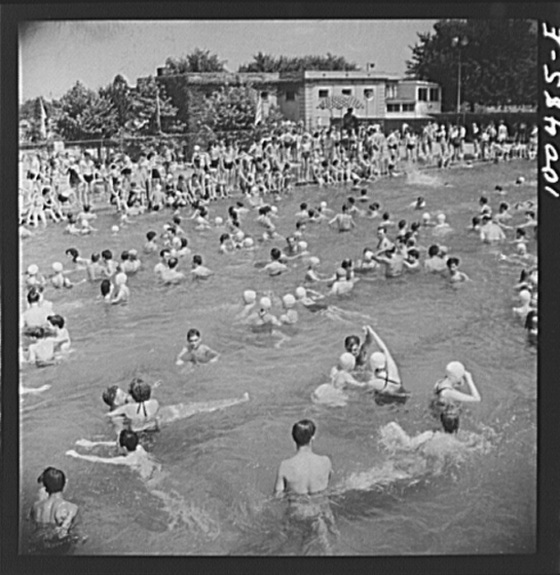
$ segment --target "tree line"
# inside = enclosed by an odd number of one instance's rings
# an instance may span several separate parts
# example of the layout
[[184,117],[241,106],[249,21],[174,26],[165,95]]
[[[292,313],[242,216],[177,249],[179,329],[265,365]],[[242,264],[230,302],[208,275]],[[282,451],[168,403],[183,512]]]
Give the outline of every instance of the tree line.
[[[131,86],[122,75],[118,74],[110,84],[95,91],[87,88],[79,81],[59,99],[48,102],[41,98],[30,100],[20,105],[20,120],[27,120],[21,135],[25,141],[41,141],[44,137],[42,118],[46,115],[49,135],[68,141],[156,135],[163,131],[169,134],[196,134],[202,130],[211,133],[253,129],[257,115],[257,94],[251,85],[195,85],[180,77],[186,73],[227,72],[226,61],[208,50],[197,48],[183,57],[167,57],[164,67],[164,75],[139,79],[136,86]],[[418,34],[418,42],[411,48],[411,58],[407,63],[407,76],[438,83],[443,89],[442,111],[454,110],[457,99],[459,68],[461,72],[461,102],[473,112],[482,106],[497,105],[535,105],[537,98],[537,23],[530,20],[446,20],[435,22],[433,32]],[[275,56],[259,51],[250,62],[240,65],[237,71],[262,73],[291,72],[306,70],[357,70],[358,66],[345,58],[328,53],[324,56],[310,55],[294,57]],[[281,118],[279,110],[270,107],[265,125]]]

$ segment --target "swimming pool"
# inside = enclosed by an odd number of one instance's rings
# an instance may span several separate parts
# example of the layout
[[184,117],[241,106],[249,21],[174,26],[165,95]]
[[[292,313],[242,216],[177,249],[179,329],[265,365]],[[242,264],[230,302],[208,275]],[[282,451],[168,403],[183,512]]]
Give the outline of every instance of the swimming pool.
[[[536,545],[536,353],[525,343],[525,332],[510,314],[520,268],[498,261],[495,251],[466,230],[482,192],[486,192],[494,209],[503,198],[492,191],[497,183],[505,187],[509,203],[536,198],[536,163],[516,160],[508,163],[426,172],[422,178],[384,180],[369,185],[369,195],[396,219],[419,220],[420,213],[407,206],[419,195],[426,197],[428,212],[444,211],[454,232],[441,241],[461,260],[461,268],[474,280],[453,290],[443,279],[422,273],[395,280],[358,283],[351,297],[335,302],[340,308],[355,313],[355,321],[342,321],[301,309],[299,322],[279,348],[276,335],[255,334],[232,322],[244,289],[271,290],[280,297],[302,283],[305,267],[300,261],[282,276],[271,278],[255,269],[254,262],[266,260],[271,247],[283,242],[260,243],[256,253],[219,254],[219,229],[196,233],[191,222],[183,222],[194,253],[200,253],[216,275],[205,283],[166,287],[155,286],[152,270],[158,258],[140,253],[149,228],[159,232],[171,213],[143,215],[116,236],[109,231],[118,216],[104,210],[95,224],[100,231],[89,237],[68,237],[54,224],[22,243],[22,268],[36,262],[45,273],[54,261],[65,261],[64,249],[77,246],[83,256],[109,247],[117,257],[123,249],[138,248],[145,267],[128,281],[132,297],[129,306],[107,308],[98,300],[98,285],[84,284],[65,291],[46,290],[45,295],[67,322],[74,350],[63,364],[45,369],[25,368],[21,377],[25,386],[53,385],[39,396],[25,396],[21,405],[21,552],[30,552],[30,524],[23,519],[36,495],[36,478],[48,464],[63,469],[69,478],[66,497],[79,505],[85,542],[74,549],[75,554],[221,555],[226,554],[286,555],[322,552],[302,545],[301,536],[283,523],[283,503],[270,500],[278,462],[295,452],[289,431],[296,420],[308,416],[319,425],[314,449],[331,457],[335,471],[333,486],[342,486],[353,473],[388,469],[383,481],[366,489],[347,490],[331,500],[339,536],[330,540],[334,555],[403,555],[532,553]],[[164,477],[152,491],[129,469],[75,460],[63,455],[80,438],[112,438],[100,393],[110,384],[119,383],[124,387],[135,374],[164,382],[152,393],[162,405],[250,395],[251,401],[214,413],[197,415],[170,424],[149,440],[146,448],[163,464]],[[392,481],[387,455],[378,443],[378,429],[394,420],[412,435],[435,426],[427,408],[435,381],[441,377],[447,361],[461,360],[474,376],[483,400],[464,411],[461,428],[490,437],[491,448],[436,476],[428,475],[413,483]],[[389,346],[412,398],[403,406],[380,406],[356,390],[345,408],[330,408],[312,404],[309,394],[327,378],[343,349],[343,337],[360,331],[368,320]],[[312,254],[321,257],[320,271],[333,271],[344,257],[358,258],[365,246],[375,247],[376,220],[359,219],[356,230],[343,235],[324,224],[308,225],[304,235]],[[302,200],[316,206],[323,199],[337,212],[350,189],[308,186],[279,201],[278,231],[284,235],[294,230],[294,216]],[[201,329],[203,341],[222,354],[218,362],[189,371],[174,364],[190,327]],[[230,201],[218,201],[210,205],[210,217],[225,216]],[[252,212],[241,221],[243,229],[258,232]],[[433,242],[429,231],[419,238],[424,247]],[[513,185],[521,174],[527,183]],[[537,251],[532,239],[528,251]]]

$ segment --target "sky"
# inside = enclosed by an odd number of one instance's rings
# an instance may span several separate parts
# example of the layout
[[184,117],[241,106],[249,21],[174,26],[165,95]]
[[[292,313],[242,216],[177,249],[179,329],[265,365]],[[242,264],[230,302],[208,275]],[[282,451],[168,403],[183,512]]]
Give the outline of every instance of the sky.
[[329,52],[365,68],[367,63],[375,63],[375,71],[405,74],[406,60],[411,58],[411,47],[417,42],[417,33],[433,31],[434,20],[357,20],[178,20],[140,21],[126,20],[104,21],[34,21],[23,24],[19,30],[19,102],[40,96],[48,100],[59,98],[79,80],[87,87],[95,90],[110,83],[117,74],[121,74],[134,86],[137,78],[156,74],[157,66],[163,66],[167,57],[181,57],[193,51],[197,47],[216,53],[230,71],[236,71],[239,65],[251,61],[254,54],[260,51],[275,56],[323,55]]

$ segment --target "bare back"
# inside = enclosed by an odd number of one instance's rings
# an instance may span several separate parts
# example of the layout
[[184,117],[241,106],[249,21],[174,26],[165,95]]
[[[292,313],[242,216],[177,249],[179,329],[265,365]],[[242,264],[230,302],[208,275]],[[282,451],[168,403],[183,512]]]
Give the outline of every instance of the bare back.
[[315,454],[309,451],[299,452],[293,457],[282,462],[279,469],[276,490],[277,494],[283,491],[290,493],[306,495],[311,495],[323,491],[327,489],[332,470],[332,465],[329,457]]

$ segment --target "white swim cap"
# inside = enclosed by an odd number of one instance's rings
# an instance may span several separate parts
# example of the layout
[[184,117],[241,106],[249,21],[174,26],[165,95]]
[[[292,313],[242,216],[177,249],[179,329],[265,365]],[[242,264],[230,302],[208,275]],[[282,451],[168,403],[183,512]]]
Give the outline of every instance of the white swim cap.
[[58,273],[63,271],[63,264],[59,262],[56,262],[52,264],[52,269],[56,272]]
[[355,365],[355,357],[349,352],[344,352],[339,358],[338,365],[340,369],[346,370],[350,370],[354,369]]
[[39,269],[37,265],[36,264],[32,264],[28,266],[27,270],[27,274],[30,275],[35,275],[38,273]]
[[440,245],[439,248],[439,253],[443,255],[448,253],[448,247],[443,245]]
[[121,285],[126,283],[127,279],[127,275],[123,272],[120,272],[116,274],[115,278],[115,282],[117,285]]
[[320,259],[319,258],[315,256],[311,256],[309,259],[309,263],[311,266],[315,266],[319,265],[320,261]]
[[366,250],[363,255],[364,259],[368,261],[370,261],[373,259],[374,253],[374,252],[370,250]]
[[256,301],[256,297],[257,295],[255,291],[253,290],[245,290],[243,293],[243,300],[244,300],[246,304],[253,303]]
[[303,234],[302,233],[300,230],[296,230],[293,234],[293,237],[297,239],[301,238]]
[[223,218],[219,216],[218,215],[215,219],[215,224],[218,225],[222,225],[223,223]]
[[253,239],[250,237],[246,237],[243,241],[243,247],[244,247],[248,248],[253,247],[254,243]]
[[517,246],[517,252],[521,255],[526,255],[527,253],[527,248],[526,244],[521,242]]
[[422,220],[424,220],[426,221],[431,219],[431,215],[427,212],[422,214]]
[[446,219],[446,218],[445,214],[441,213],[438,213],[436,217],[439,223],[444,223]]
[[304,287],[300,286],[296,288],[295,293],[295,294],[298,299],[302,299],[306,297],[306,290]]
[[320,207],[323,209],[327,207],[327,203],[326,201],[322,201],[321,203],[320,201]]
[[234,234],[234,238],[239,241],[242,241],[245,237],[245,235],[243,231],[241,230],[237,230]]
[[265,296],[261,298],[260,303],[261,308],[266,309],[270,309],[272,305],[270,298]]
[[272,207],[271,205],[271,211],[272,213],[276,213],[278,212],[278,208],[277,207],[273,205]]
[[445,371],[448,378],[452,378],[459,381],[464,377],[465,373],[465,369],[462,363],[456,361],[452,361],[446,366]]
[[198,151],[200,150],[200,146],[199,145],[195,145],[194,147],[194,151]]
[[530,291],[526,289],[522,289],[519,293],[519,297],[521,301],[522,304],[526,304],[530,302],[532,295]]
[[525,182],[525,178],[522,176],[521,176],[517,178],[516,183],[521,184]]
[[119,231],[119,227],[118,225],[114,225],[111,227],[111,231],[114,233],[118,232]]
[[382,352],[376,351],[378,352],[373,352],[370,357],[370,364],[373,370],[378,369],[384,368],[386,365],[386,357]]
[[294,306],[296,301],[293,295],[291,294],[287,294],[283,296],[283,303],[286,308],[290,308]]
[[138,255],[138,251],[135,249],[130,249],[129,251],[129,255],[133,255],[134,256]]

